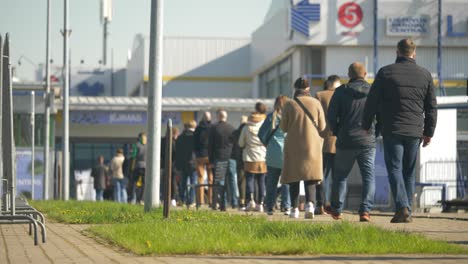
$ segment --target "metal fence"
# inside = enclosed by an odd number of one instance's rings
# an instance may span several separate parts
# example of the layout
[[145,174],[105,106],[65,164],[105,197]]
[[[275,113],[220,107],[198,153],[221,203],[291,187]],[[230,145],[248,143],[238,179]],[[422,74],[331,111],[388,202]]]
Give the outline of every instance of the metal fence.
[[423,170],[417,185],[422,188],[419,199],[420,203],[420,207],[426,207],[437,204],[440,201],[452,200],[456,199],[460,200],[468,198],[468,161],[441,160],[439,161],[429,161],[424,164],[421,169]]

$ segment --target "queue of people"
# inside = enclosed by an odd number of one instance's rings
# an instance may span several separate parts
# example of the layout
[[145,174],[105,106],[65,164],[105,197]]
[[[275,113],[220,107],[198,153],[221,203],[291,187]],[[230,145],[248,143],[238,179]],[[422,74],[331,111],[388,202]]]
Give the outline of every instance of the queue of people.
[[[332,75],[324,82],[324,90],[311,97],[308,79],[300,77],[294,83],[294,98],[280,95],[276,98],[273,111],[268,114],[266,104],[258,102],[249,117],[243,116],[238,129],[229,124],[227,111],[219,108],[216,113],[216,122],[212,122],[211,112],[205,112],[200,122],[190,121],[184,125],[184,130],[178,138],[178,132],[173,133],[173,154],[174,168],[172,204],[193,207],[197,201],[215,210],[226,211],[228,204],[240,210],[264,212],[272,216],[277,209],[292,218],[300,218],[300,208],[304,210],[304,218],[311,219],[317,214],[328,214],[335,220],[341,219],[346,195],[347,179],[354,163],[358,163],[362,179],[361,203],[359,207],[359,221],[368,222],[372,219],[370,213],[373,208],[375,189],[374,163],[376,152],[376,137],[383,135],[385,161],[396,210],[391,223],[412,223],[411,212],[415,180],[415,166],[420,144],[429,145],[434,134],[437,119],[436,100],[432,78],[429,72],[415,63],[416,46],[411,39],[404,39],[398,42],[396,63],[383,67],[378,73],[372,85],[366,81],[367,71],[362,63],[353,61],[348,68],[348,82],[343,84],[338,76]],[[125,175],[132,175],[129,180],[129,201],[139,204],[142,200],[146,162],[146,137],[143,132],[134,146],[129,163],[123,156],[123,152],[120,148],[111,162],[112,181],[114,186],[114,200],[120,202],[127,200]],[[102,155],[91,175],[95,178],[96,200],[101,200],[107,172]],[[300,182],[304,184],[305,196],[304,206],[299,205]]]

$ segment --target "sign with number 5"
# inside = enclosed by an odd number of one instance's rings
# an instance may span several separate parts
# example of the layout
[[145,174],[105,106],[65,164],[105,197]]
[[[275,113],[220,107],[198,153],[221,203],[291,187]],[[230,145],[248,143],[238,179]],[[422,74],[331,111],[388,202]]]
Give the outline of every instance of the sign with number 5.
[[348,28],[352,28],[361,23],[363,17],[363,13],[361,8],[359,4],[352,2],[347,2],[340,6],[338,10],[338,21],[344,26]]

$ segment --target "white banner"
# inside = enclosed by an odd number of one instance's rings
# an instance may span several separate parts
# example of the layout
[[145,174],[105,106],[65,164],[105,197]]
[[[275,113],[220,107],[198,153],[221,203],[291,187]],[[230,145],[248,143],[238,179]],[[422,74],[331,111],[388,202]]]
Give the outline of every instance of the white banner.
[[397,16],[390,16],[392,17],[387,17],[386,22],[386,34],[389,36],[421,36],[429,34],[430,22],[430,18],[427,16],[405,16],[401,17]]

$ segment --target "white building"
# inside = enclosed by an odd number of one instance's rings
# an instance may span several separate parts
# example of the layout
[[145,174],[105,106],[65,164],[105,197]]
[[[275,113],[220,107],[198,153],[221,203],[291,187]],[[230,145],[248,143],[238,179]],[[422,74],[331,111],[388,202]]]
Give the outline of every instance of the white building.
[[[366,63],[370,80],[374,77],[373,62],[374,58],[373,51],[374,1],[354,0],[318,0],[292,1],[295,5],[291,7],[288,1],[275,1],[267,17],[267,21],[252,35],[251,50],[251,66],[253,78],[253,97],[273,97],[280,93],[289,95],[292,81],[300,76],[308,75],[312,81],[314,88],[318,89],[326,76],[336,74],[346,78],[348,65],[356,61]],[[402,38],[411,37],[417,42],[417,63],[431,71],[437,78],[437,1],[431,0],[412,1],[408,0],[395,1],[391,0],[378,0],[378,68],[394,62],[395,58],[396,43]],[[468,2],[461,0],[447,0],[443,2],[442,15],[442,64],[444,83],[449,95],[464,92],[451,88],[465,87],[468,74],[468,28],[466,11],[468,7]]]
[[[250,97],[252,90],[250,71],[250,39],[219,38],[165,37],[163,43],[163,97],[202,97],[241,98]],[[127,94],[134,96],[146,96],[148,87],[149,65],[149,38],[143,35],[137,35],[134,40],[133,48],[129,53],[127,68]]]

